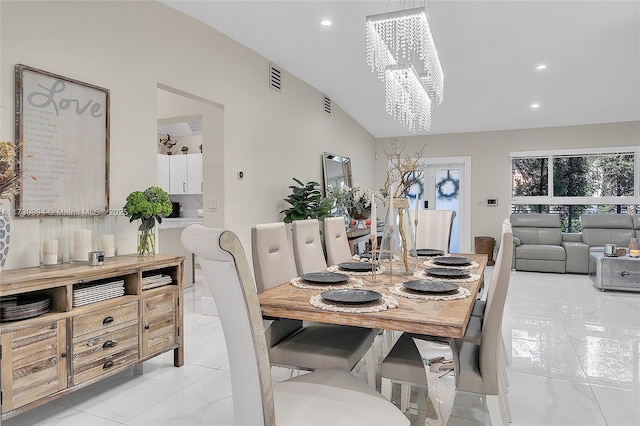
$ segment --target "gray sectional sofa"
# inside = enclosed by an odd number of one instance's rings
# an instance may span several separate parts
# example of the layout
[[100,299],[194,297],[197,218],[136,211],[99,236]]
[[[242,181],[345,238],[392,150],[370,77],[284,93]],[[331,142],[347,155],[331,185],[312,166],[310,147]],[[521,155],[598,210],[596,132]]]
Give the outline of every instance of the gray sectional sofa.
[[605,244],[613,243],[620,247],[627,247],[631,237],[640,238],[640,215],[616,214],[585,214],[581,216],[582,233],[562,233],[560,223],[560,216],[556,214],[533,213],[511,214],[511,222],[514,239],[514,253],[512,266],[515,270],[560,273],[574,273],[589,274],[589,255],[591,251],[603,251]]

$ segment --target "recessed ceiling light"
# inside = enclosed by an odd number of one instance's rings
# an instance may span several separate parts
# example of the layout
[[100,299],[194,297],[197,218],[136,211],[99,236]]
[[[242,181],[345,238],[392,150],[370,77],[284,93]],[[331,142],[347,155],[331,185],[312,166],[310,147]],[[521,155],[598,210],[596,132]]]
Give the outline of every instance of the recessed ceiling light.
[[537,66],[536,69],[539,70],[543,70],[547,68],[547,66],[543,64],[541,64]]
[[536,109],[540,107],[540,104],[536,103],[533,103],[529,106],[533,109]]
[[329,19],[325,19],[321,21],[321,25],[324,26],[330,26],[332,25],[332,21],[328,20]]

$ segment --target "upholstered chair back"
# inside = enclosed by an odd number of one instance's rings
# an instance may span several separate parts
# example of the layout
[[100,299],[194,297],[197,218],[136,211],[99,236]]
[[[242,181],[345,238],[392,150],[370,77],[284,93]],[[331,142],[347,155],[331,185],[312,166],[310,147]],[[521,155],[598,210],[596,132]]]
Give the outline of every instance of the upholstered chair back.
[[334,265],[348,261],[352,258],[350,247],[347,237],[343,217],[329,217],[324,219],[324,225],[325,245],[327,253],[327,261],[328,265]]
[[582,228],[582,241],[591,247],[595,247],[604,246],[604,244],[615,244],[621,247],[627,247],[631,237],[636,237],[636,232],[634,229],[634,219],[631,215],[625,214],[584,214],[580,217]]
[[208,285],[216,302],[228,352],[234,410],[234,421],[236,425],[275,425],[272,381],[266,343],[263,330],[263,323],[257,295],[248,262],[240,241],[234,233],[218,229],[205,228],[200,225],[191,225],[182,232],[182,243],[187,250],[197,255]]
[[319,227],[319,223],[317,219],[310,219],[306,220],[298,220],[292,222],[292,229],[293,249],[296,267],[299,276],[308,273],[326,271],[327,265],[324,254]]
[[[456,214],[454,210],[433,210],[426,209],[418,211],[418,223],[415,237],[417,249],[439,249],[448,253],[450,250],[451,233],[454,219]],[[411,226],[415,226],[415,211],[410,211],[410,221]]]
[[253,226],[251,230],[252,254],[254,270],[258,293],[287,282],[296,277],[296,272],[294,266],[288,241],[284,222],[275,222],[277,223],[261,224]]
[[513,236],[518,238],[521,244],[552,245],[560,245],[562,242],[562,236],[560,218],[559,214],[533,213],[511,214],[510,220],[513,232]]
[[510,276],[513,253],[513,235],[507,228],[502,234],[497,257],[487,299],[487,303],[483,318],[479,365],[486,395],[498,395],[498,373],[500,354],[498,353],[501,336],[501,328],[502,320]]

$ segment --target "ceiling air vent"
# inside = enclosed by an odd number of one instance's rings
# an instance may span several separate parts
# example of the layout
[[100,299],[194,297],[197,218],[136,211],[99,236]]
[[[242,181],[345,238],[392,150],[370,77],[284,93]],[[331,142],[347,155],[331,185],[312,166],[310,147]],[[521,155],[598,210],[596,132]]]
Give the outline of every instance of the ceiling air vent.
[[323,95],[323,100],[324,110],[327,114],[331,114],[331,99],[325,95]]
[[272,64],[270,62],[269,67],[269,87],[278,92],[281,92],[282,85],[281,76],[281,71]]

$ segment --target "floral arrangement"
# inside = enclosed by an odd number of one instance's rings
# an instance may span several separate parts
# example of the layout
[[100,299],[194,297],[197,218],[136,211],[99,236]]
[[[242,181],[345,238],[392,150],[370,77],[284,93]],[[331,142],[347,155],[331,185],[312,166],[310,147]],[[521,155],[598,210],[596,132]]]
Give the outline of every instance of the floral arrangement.
[[137,250],[139,255],[151,255],[155,253],[155,243],[153,229],[156,223],[162,223],[162,217],[169,215],[172,211],[172,205],[168,195],[164,190],[155,186],[147,188],[144,192],[138,191],[134,191],[128,196],[124,209],[125,216],[130,217],[130,222],[140,219],[141,223],[137,229],[140,233]]
[[18,147],[13,143],[9,142],[0,142],[0,198],[12,200],[12,195],[18,192],[19,182],[20,175],[14,169],[16,162],[16,156]]
[[383,201],[383,197],[379,192],[375,192],[361,188],[357,183],[352,187],[344,186],[340,188],[335,188],[330,191],[331,196],[335,199],[336,207],[340,210],[346,210],[353,218],[362,217],[368,217],[370,213],[372,201]]

